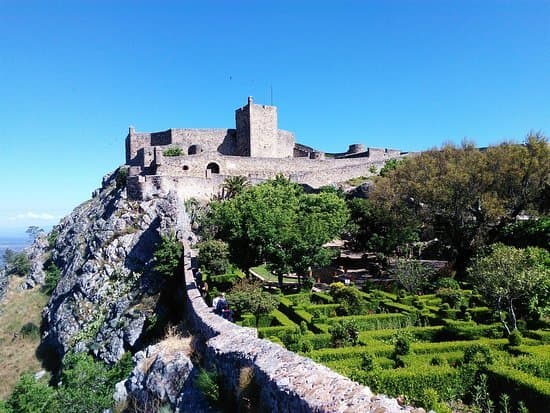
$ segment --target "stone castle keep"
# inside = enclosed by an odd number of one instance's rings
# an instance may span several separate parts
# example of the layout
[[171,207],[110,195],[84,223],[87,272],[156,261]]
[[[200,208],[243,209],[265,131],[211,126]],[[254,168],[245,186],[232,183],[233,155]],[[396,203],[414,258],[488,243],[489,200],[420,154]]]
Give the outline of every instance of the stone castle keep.
[[277,107],[255,104],[250,96],[247,105],[235,111],[235,129],[171,129],[160,132],[137,132],[131,126],[126,141],[126,164],[129,168],[128,183],[128,194],[135,199],[144,199],[174,190],[184,199],[190,198],[209,199],[220,192],[220,187],[228,176],[244,176],[253,183],[273,178],[278,174],[283,174],[294,182],[316,188],[345,181],[354,177],[371,175],[380,169],[387,160],[403,156],[399,150],[367,148],[360,144],[351,144],[345,153],[325,153],[295,142],[294,133],[278,129]]

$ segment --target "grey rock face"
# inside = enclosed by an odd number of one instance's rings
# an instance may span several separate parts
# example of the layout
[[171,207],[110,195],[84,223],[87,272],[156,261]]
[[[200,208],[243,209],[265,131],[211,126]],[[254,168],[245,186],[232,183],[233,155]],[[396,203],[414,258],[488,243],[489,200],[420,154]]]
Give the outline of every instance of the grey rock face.
[[152,316],[165,280],[153,274],[153,250],[161,236],[173,233],[179,238],[188,236],[186,228],[190,227],[182,202],[171,193],[164,198],[140,202],[128,200],[124,189],[116,189],[114,173],[104,178],[103,186],[94,198],[80,205],[55,228],[58,233],[51,259],[61,269],[61,278],[43,314],[46,328],[43,342],[52,347],[61,357],[71,348],[82,351],[88,349],[108,363],[116,362],[126,350],[131,349],[138,341],[143,332],[148,317]]
[[28,289],[33,288],[38,285],[43,285],[45,281],[45,274],[43,268],[47,251],[49,248],[48,242],[46,234],[41,233],[25,251],[31,263],[31,269],[30,273],[23,282],[20,287],[22,289]]
[[124,389],[117,385],[117,390],[114,396],[115,400],[131,399],[131,404],[139,406],[145,410],[158,406],[169,404],[171,408],[179,412],[208,412],[212,411],[201,394],[194,388],[193,383],[197,372],[185,351],[168,349],[161,342],[135,354],[134,359],[135,367],[129,377],[124,383]]

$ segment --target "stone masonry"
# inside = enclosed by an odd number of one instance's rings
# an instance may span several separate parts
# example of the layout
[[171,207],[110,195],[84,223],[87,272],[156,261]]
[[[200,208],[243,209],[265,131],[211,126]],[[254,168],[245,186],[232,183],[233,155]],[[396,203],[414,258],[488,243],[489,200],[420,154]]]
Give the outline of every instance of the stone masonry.
[[[174,189],[183,200],[192,197],[206,200],[219,193],[220,187],[226,178],[232,176],[245,176],[252,182],[259,182],[282,174],[295,182],[315,188],[340,182],[359,176],[368,176],[378,172],[387,160],[404,156],[399,150],[367,148],[360,144],[351,144],[346,152],[330,154],[296,143],[294,133],[278,129],[277,107],[255,104],[250,96],[247,105],[235,111],[236,129],[171,129],[161,132],[148,133],[136,132],[132,126],[126,139],[126,164],[129,168],[128,192],[133,199],[145,199],[155,196],[162,196]],[[178,149],[182,155],[171,156],[167,149]]]

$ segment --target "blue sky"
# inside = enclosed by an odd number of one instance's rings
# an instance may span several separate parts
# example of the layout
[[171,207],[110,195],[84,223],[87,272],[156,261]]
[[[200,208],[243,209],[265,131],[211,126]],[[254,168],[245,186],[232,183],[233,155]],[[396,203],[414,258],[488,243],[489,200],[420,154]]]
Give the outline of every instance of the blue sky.
[[124,139],[130,124],[140,131],[155,131],[175,127],[234,127],[234,109],[245,104],[251,94],[257,103],[270,103],[270,87],[279,110],[279,127],[294,131],[300,142],[327,151],[339,151],[356,142],[369,146],[419,150],[468,138],[482,146],[508,139],[521,140],[531,129],[550,133],[550,1],[195,1],[0,1],[0,173],[3,178],[0,207],[0,234],[18,232],[30,225],[50,226],[89,196],[100,184],[102,176],[124,162]]

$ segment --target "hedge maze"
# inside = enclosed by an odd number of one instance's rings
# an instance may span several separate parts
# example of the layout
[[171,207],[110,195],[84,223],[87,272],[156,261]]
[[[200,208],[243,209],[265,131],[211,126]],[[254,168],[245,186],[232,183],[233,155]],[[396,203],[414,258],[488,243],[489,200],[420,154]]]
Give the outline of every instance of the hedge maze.
[[[365,292],[353,287],[333,286],[330,292],[301,293],[281,296],[278,309],[260,317],[257,324],[259,336],[281,344],[291,350],[299,352],[362,384],[369,386],[374,392],[404,397],[406,402],[440,411],[450,411],[450,404],[464,402],[472,406],[478,406],[480,411],[491,411],[492,406],[508,405],[511,411],[543,412],[550,404],[550,331],[542,325],[523,327],[523,336],[515,339],[505,337],[504,330],[498,319],[479,297],[468,290],[456,290],[452,295],[438,289],[438,294],[408,295],[402,290],[397,294],[375,289]],[[239,324],[255,327],[255,316],[245,314]]]

